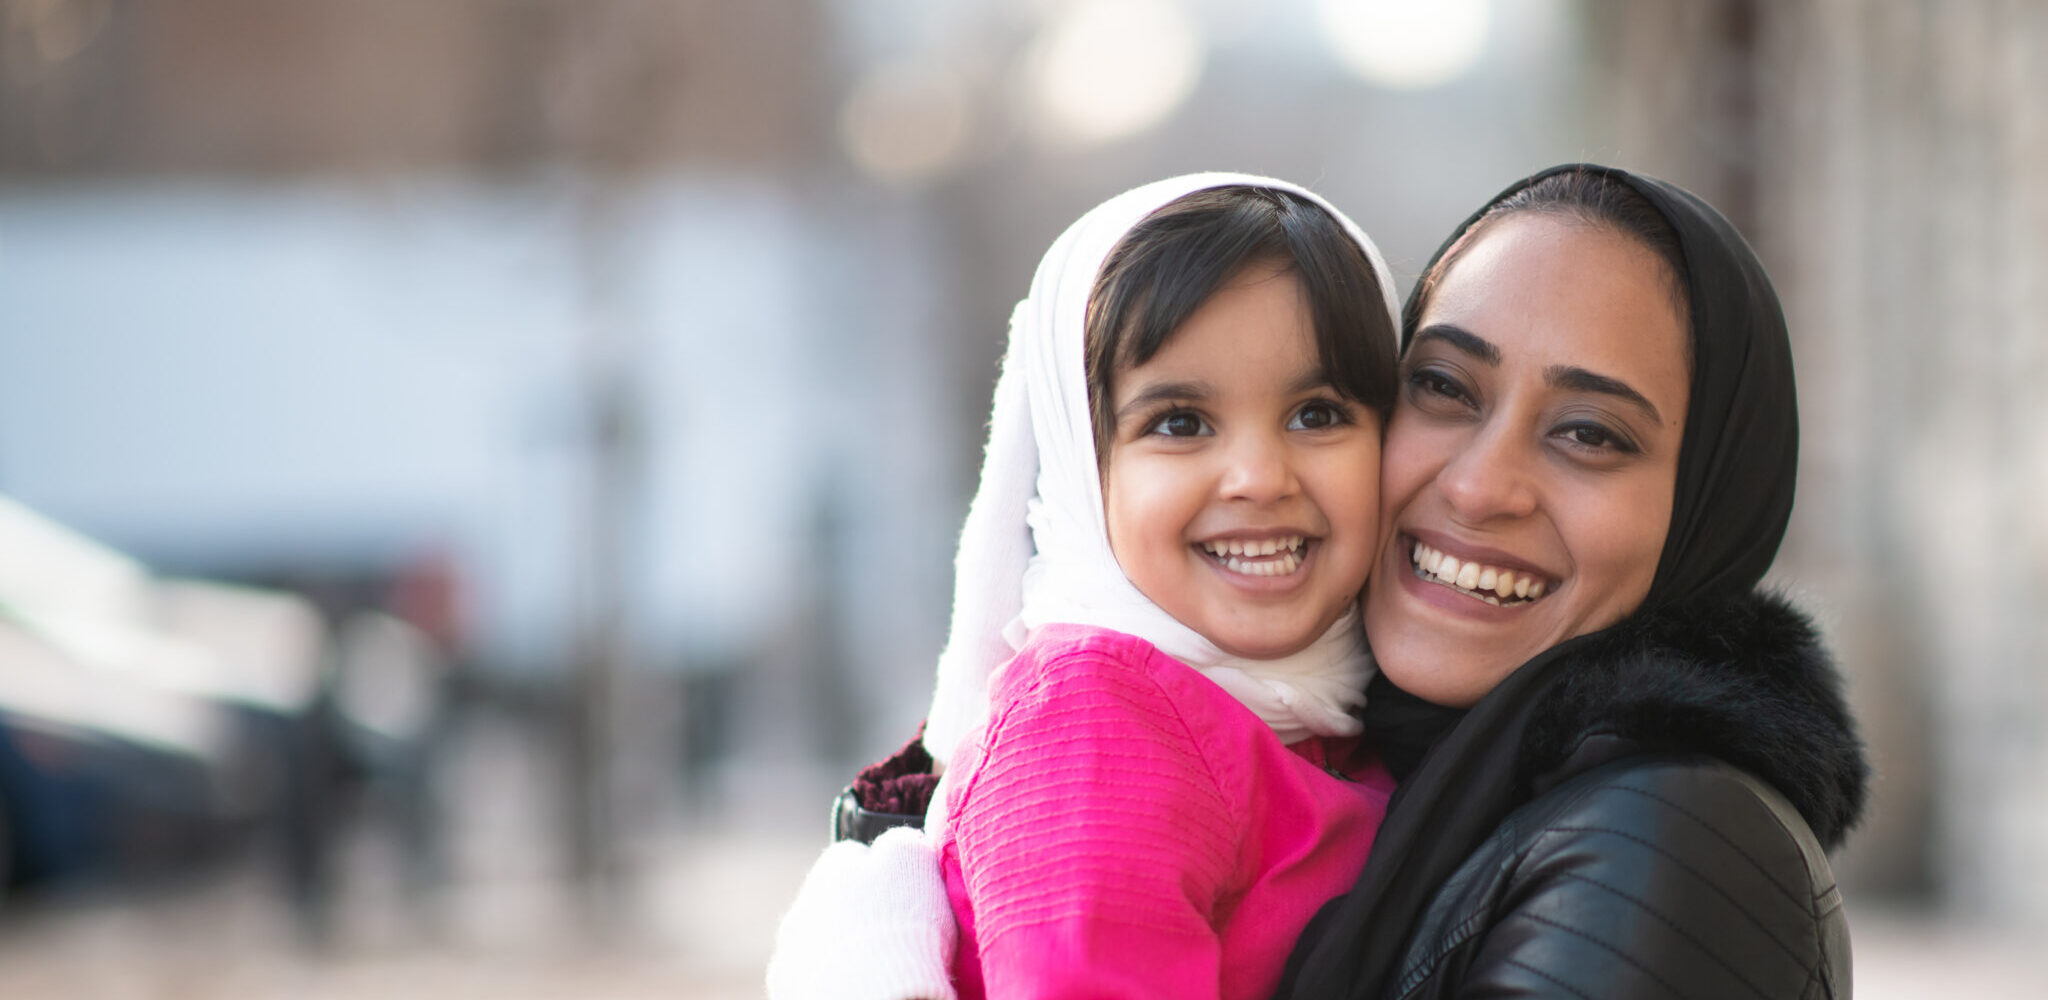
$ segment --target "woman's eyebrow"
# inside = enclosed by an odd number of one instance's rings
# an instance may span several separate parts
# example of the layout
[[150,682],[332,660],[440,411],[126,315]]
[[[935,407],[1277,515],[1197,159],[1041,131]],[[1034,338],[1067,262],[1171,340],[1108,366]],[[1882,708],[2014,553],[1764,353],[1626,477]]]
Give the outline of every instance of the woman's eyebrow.
[[1663,420],[1657,408],[1641,393],[1623,381],[1574,366],[1551,366],[1545,370],[1545,380],[1551,386],[1568,391],[1597,393],[1617,398],[1636,406],[1655,422],[1661,424]]
[[[1576,366],[1551,366],[1545,370],[1546,384],[1569,391],[1595,393],[1615,397],[1636,406],[1657,423],[1663,423],[1661,414],[1646,396],[1623,381]],[[1462,328],[1449,324],[1435,324],[1417,331],[1410,346],[1432,340],[1440,341],[1493,367],[1500,366],[1502,355],[1498,348],[1490,342]]]
[[1474,357],[1492,367],[1499,367],[1502,355],[1497,347],[1483,338],[1464,329],[1450,324],[1434,324],[1417,331],[1410,346],[1433,340],[1441,341],[1453,348]]
[[1116,411],[1116,419],[1120,421],[1163,402],[1172,401],[1198,402],[1209,398],[1211,392],[1207,383],[1193,380],[1155,382],[1145,386]]

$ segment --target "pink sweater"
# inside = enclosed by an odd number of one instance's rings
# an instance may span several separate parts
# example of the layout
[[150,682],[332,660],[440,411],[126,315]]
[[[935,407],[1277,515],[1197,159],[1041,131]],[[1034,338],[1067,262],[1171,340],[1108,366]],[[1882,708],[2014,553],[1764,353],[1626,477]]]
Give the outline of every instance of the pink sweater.
[[1160,997],[1260,1000],[1270,995],[1300,931],[1319,907],[1355,883],[1394,784],[1377,762],[1343,780],[1325,770],[1322,740],[1285,746],[1257,716],[1201,674],[1133,636],[1085,626],[1044,627],[994,679],[992,719],[954,754],[962,779],[950,798],[951,826],[940,846],[943,872],[961,934],[953,971],[961,999]]

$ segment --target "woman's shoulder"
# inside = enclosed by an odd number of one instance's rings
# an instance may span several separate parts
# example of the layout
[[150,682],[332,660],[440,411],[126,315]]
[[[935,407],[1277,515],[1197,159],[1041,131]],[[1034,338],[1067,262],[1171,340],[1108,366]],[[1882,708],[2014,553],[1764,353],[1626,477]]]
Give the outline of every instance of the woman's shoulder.
[[1868,794],[1869,768],[1843,692],[1843,681],[1811,620],[1778,594],[1758,592],[1696,606],[1639,614],[1582,650],[1565,676],[1542,697],[1516,756],[1525,786],[1539,791],[1608,761],[1644,754],[1695,754],[1724,761],[1788,799],[1826,848],[1837,847],[1860,815]]
[[1638,756],[1592,769],[1542,793],[1516,811],[1446,884],[1418,929],[1400,995],[1429,995],[1431,982],[1532,988],[1544,996],[1562,989],[1600,996],[1722,995],[1829,996],[1848,993],[1848,944],[1839,891],[1820,844],[1798,811],[1771,785],[1717,759],[1695,755]]
[[[1699,755],[1648,755],[1593,769],[1536,797],[1505,820],[1497,836],[1518,846],[1517,879],[1545,878],[1553,866],[1583,863],[1667,866],[1700,875],[1701,886],[1740,899],[1783,901],[1802,914],[1818,914],[1840,903],[1833,876],[1820,843],[1798,810],[1775,788],[1751,774],[1715,758]],[[1652,886],[1640,894],[1653,899]]]

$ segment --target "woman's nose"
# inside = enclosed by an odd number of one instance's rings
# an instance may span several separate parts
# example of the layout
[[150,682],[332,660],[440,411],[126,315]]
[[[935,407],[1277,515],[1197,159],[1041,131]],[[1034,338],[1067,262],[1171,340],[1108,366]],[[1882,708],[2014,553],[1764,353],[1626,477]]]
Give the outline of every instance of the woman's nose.
[[1225,466],[1218,486],[1224,499],[1267,503],[1293,495],[1300,487],[1287,448],[1281,443],[1257,436],[1247,436],[1232,443],[1225,455]]
[[1483,427],[1469,437],[1439,471],[1437,483],[1453,514],[1466,523],[1477,524],[1497,518],[1527,516],[1536,510],[1537,496],[1530,467],[1537,459],[1511,429],[1497,425]]

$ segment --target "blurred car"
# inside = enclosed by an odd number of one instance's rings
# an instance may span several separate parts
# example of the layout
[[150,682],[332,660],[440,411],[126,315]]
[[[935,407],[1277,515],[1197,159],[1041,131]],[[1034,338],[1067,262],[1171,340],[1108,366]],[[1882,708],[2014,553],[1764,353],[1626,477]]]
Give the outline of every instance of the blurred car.
[[158,581],[140,563],[0,496],[0,862],[10,883],[179,863],[232,840],[233,833],[285,813],[305,756],[303,728],[317,696],[327,655],[324,624],[308,603],[289,595],[194,581]]
[[124,683],[76,659],[22,621],[18,608],[0,603],[0,841],[8,885],[173,862],[204,846],[221,813],[217,778],[229,731],[226,713],[204,699],[144,684]]

